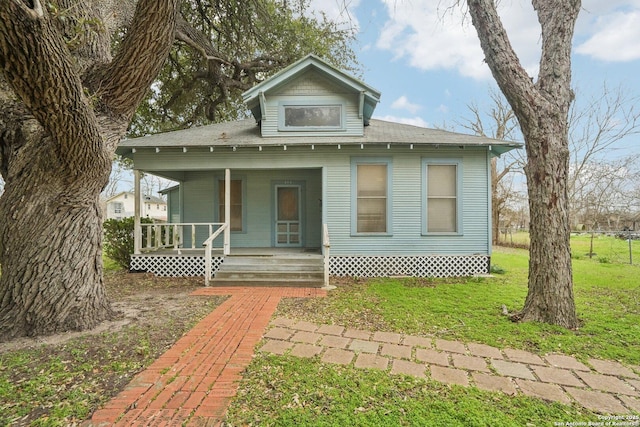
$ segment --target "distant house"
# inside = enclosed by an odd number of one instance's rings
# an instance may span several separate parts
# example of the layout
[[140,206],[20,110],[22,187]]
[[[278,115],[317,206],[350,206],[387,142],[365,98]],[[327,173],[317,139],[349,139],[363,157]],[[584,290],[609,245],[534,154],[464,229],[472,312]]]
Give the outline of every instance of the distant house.
[[254,254],[290,251],[323,253],[328,274],[342,276],[460,276],[489,273],[491,256],[490,158],[519,147],[516,143],[371,119],[381,95],[377,90],[339,70],[311,54],[244,93],[243,97],[254,118],[121,141],[117,153],[131,159],[136,170],[152,173],[180,183],[167,191],[171,232],[155,233],[169,240],[149,245],[140,231],[133,261],[134,268],[169,275],[203,275],[206,259],[201,246],[223,230],[227,240],[215,239],[225,250],[213,257],[213,275],[226,258],[252,250]]
[[[106,208],[104,219],[121,219],[134,216],[135,212],[135,193],[131,192],[121,192],[107,199],[105,203]],[[161,198],[144,194],[141,199],[141,216],[160,221],[167,221],[167,203]]]

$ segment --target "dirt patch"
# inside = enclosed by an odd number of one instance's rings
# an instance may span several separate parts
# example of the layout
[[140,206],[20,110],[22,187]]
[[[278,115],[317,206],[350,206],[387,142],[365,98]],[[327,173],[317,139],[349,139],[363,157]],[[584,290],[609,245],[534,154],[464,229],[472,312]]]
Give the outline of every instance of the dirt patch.
[[203,285],[203,278],[162,278],[146,273],[134,273],[118,272],[105,275],[105,283],[108,296],[115,310],[121,313],[118,319],[112,321],[104,322],[94,329],[80,332],[68,332],[44,337],[28,338],[21,338],[0,344],[0,353],[15,350],[46,345],[59,345],[74,339],[100,334],[106,332],[117,332],[127,325],[138,324],[159,325],[166,322],[166,315],[176,315],[181,313],[188,317],[200,307],[208,304],[206,299],[195,297],[189,297],[190,293]]
[[168,349],[185,333],[227,298],[218,296],[204,297],[190,295],[194,290],[203,286],[202,278],[160,278],[150,274],[114,273],[105,277],[106,290],[114,308],[122,313],[119,319],[101,324],[93,330],[61,334],[37,338],[23,338],[0,344],[0,425],[30,425],[35,421],[46,420],[47,425],[76,425],[89,418],[96,409],[122,390],[135,374],[142,370]]

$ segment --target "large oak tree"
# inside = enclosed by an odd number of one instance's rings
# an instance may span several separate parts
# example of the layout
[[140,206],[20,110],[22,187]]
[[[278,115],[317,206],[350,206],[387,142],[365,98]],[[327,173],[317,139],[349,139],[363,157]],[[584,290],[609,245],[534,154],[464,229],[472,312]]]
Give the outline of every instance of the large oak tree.
[[568,114],[574,95],[571,89],[571,50],[574,27],[581,5],[580,0],[531,0],[541,27],[542,51],[537,79],[532,79],[521,64],[511,44],[497,12],[495,0],[467,0],[470,15],[479,37],[486,61],[497,83],[516,115],[524,137],[528,161],[525,170],[528,188],[530,215],[530,234],[531,238],[528,293],[523,310],[517,315],[521,320],[546,322],[569,328],[578,327],[574,297],[571,259],[568,188],[569,167]]
[[[190,79],[204,82],[210,116],[227,98],[295,59],[298,53],[279,49],[269,38],[269,17],[294,39],[303,18],[277,8],[287,6],[273,0],[219,0],[215,2],[200,0],[0,0],[0,173],[6,184],[0,200],[0,340],[90,328],[115,315],[105,295],[101,247],[102,219],[98,196],[107,183],[117,142],[126,134],[136,110],[161,71],[176,40],[195,51],[199,61],[172,53],[172,58],[181,58],[178,66],[198,67],[200,73]],[[242,53],[225,51],[234,38],[218,44],[211,33],[227,27],[235,31],[235,42],[247,46],[244,36],[253,40],[253,51]],[[300,48],[314,49],[303,40],[314,40],[332,28],[319,26],[318,33],[298,38]],[[178,80],[183,90],[189,81],[188,73],[181,74],[179,79],[169,73],[164,81]],[[186,19],[197,12],[201,19],[193,25]],[[156,83],[155,93],[162,90],[162,83]]]

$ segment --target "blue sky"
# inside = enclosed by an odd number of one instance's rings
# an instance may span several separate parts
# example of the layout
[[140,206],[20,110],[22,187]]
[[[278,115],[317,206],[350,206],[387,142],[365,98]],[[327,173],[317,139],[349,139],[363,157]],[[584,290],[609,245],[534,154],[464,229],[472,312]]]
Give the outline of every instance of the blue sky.
[[[449,7],[456,0],[311,0],[311,8],[325,11],[327,15],[342,22],[348,21],[357,31],[356,53],[364,71],[363,80],[383,93],[374,117],[429,127],[440,126],[452,127],[470,116],[468,105],[475,102],[479,107],[490,106],[489,91],[496,86],[488,68],[483,61],[484,56],[469,16],[464,14],[464,6]],[[640,96],[640,0],[583,0],[575,32],[573,51],[573,86],[578,90],[578,101],[598,95],[605,83],[610,88],[622,87],[629,96]],[[500,2],[499,13],[521,62],[531,76],[535,78],[540,54],[540,28],[530,0],[504,0]],[[636,136],[620,142],[628,149],[640,154],[640,137]]]

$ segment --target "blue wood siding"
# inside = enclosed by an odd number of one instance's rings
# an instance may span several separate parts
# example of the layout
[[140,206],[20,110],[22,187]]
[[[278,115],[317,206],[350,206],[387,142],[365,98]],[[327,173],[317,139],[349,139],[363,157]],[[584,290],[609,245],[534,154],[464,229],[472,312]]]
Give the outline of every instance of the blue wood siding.
[[[350,178],[350,158],[345,156],[338,162],[327,168],[327,194],[331,196],[327,208],[327,218],[332,246],[331,251],[332,255],[391,255],[490,254],[488,225],[489,221],[487,151],[480,149],[429,150],[417,149],[411,150],[407,147],[388,150],[353,150],[352,154],[361,159],[365,152],[373,158],[389,156],[389,150],[393,153],[392,195],[393,199],[391,236],[362,236],[354,235],[349,219],[352,213],[351,198],[343,183]],[[422,207],[421,165],[423,158],[460,158],[463,164],[462,215],[463,226],[460,235],[422,235],[421,227],[423,214]]]
[[[453,255],[490,254],[489,171],[488,148],[435,148],[399,146],[360,147],[332,145],[311,147],[307,146],[290,146],[286,151],[281,147],[264,147],[262,151],[255,147],[239,147],[235,152],[230,148],[222,149],[181,152],[177,151],[140,151],[134,154],[136,167],[143,170],[164,172],[193,170],[184,174],[182,221],[187,222],[212,222],[216,218],[214,181],[226,167],[247,180],[247,233],[232,234],[232,246],[271,246],[272,196],[272,181],[306,180],[306,246],[319,247],[322,220],[328,224],[330,234],[332,255]],[[351,191],[350,187],[352,158],[390,158],[393,164],[391,181],[393,202],[390,234],[382,236],[352,236],[351,221]],[[425,158],[460,159],[463,171],[462,206],[462,229],[459,235],[422,235],[422,166]]]
[[181,216],[180,218],[181,209],[180,187],[175,187],[166,192],[167,198],[168,211],[167,220],[169,222],[177,223],[181,222]]
[[[279,91],[275,91],[266,97],[266,103],[262,123],[262,135],[266,137],[279,135],[296,136],[310,136],[321,134],[350,135],[363,136],[363,120],[359,115],[359,93],[348,92],[339,86],[330,82],[318,73],[312,71],[308,71],[289,83]],[[281,103],[301,101],[313,104],[314,100],[322,104],[331,103],[344,105],[344,129],[337,131],[311,131],[295,132],[291,131],[283,132],[278,130],[279,111]],[[295,144],[294,137],[291,144]]]

